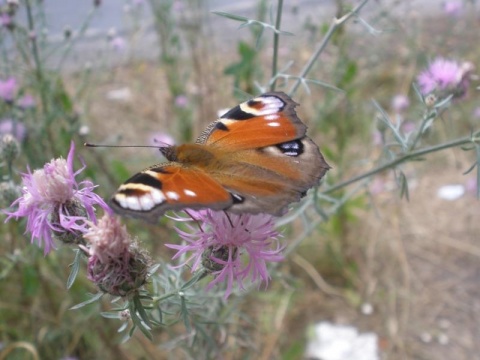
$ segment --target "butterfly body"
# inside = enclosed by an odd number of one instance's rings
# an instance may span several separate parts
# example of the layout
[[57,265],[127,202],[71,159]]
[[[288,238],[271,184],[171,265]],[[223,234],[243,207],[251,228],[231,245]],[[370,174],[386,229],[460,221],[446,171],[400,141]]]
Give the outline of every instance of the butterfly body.
[[211,208],[215,210],[226,210],[237,213],[267,213],[280,216],[289,204],[298,201],[311,186],[316,186],[329,168],[315,143],[305,135],[306,127],[296,115],[294,108],[297,104],[284,93],[272,92],[260,96],[235,107],[207,127],[194,144],[164,147],[160,149],[169,162],[153,166],[135,175],[120,186],[112,200],[113,208],[121,213],[153,221],[168,210]]

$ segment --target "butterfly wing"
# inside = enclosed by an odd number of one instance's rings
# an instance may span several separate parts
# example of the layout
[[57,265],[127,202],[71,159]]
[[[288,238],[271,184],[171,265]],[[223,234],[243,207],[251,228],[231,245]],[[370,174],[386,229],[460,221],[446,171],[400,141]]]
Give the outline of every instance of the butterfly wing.
[[229,111],[206,129],[198,139],[197,143],[205,144],[210,149],[217,152],[216,158],[223,164],[205,169],[210,175],[232,194],[234,202],[228,210],[233,212],[266,213],[281,215],[289,204],[300,200],[309,188],[318,184],[329,168],[316,144],[305,135],[307,128],[296,115],[295,109],[296,103],[285,94],[280,92],[270,92],[239,105]]
[[197,143],[219,147],[233,152],[238,150],[258,148],[282,143],[292,140],[301,138],[305,135],[307,127],[301,121],[297,116],[294,109],[297,104],[292,99],[282,92],[267,93],[236,106],[223,115],[216,121],[210,124],[197,140]]
[[209,126],[197,140],[197,144],[189,144],[165,148],[162,152],[172,162],[154,166],[135,175],[124,183],[112,197],[112,206],[117,212],[154,221],[166,211],[186,208],[201,209],[227,210],[238,213],[268,213],[280,216],[289,204],[299,200],[311,186],[316,186],[329,168],[315,143],[305,135],[306,127],[297,116],[295,110],[296,103],[283,93],[271,92],[260,96],[235,107]]
[[166,211],[187,208],[195,209],[208,208],[219,210],[229,207],[233,201],[232,196],[214,179],[199,168],[183,166],[179,163],[172,162],[154,166],[135,175],[122,184],[113,197],[111,203],[115,211],[129,216],[142,218],[153,222]]

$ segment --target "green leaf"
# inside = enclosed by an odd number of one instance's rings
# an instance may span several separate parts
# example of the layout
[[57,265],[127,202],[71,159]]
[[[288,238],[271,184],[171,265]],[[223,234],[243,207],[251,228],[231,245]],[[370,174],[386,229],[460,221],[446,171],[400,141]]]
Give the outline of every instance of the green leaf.
[[75,310],[85,306],[94,302],[100,299],[104,294],[105,293],[99,292],[91,297],[91,298],[83,302],[78,304],[71,307],[70,310]]
[[119,314],[118,312],[100,312],[100,315],[105,318],[116,319],[120,319]]
[[191,321],[190,320],[189,316],[189,312],[188,308],[186,304],[186,301],[184,296],[180,296],[181,304],[181,310],[180,310],[183,321],[188,333],[190,333],[192,329]]
[[133,301],[135,305],[135,307],[139,314],[142,320],[151,328],[152,326],[150,322],[150,320],[140,299],[138,294],[137,294],[133,297]]
[[[139,309],[136,304],[135,300],[129,302],[129,306],[130,314],[133,324],[140,329],[140,330],[149,340],[153,341],[153,337],[151,333],[149,328],[146,327],[146,325],[138,315],[136,310]],[[142,305],[141,308],[144,312]]]
[[231,19],[236,21],[247,22],[249,21],[249,19],[245,17],[229,13],[218,11],[212,11],[213,14],[223,17]]
[[83,252],[79,249],[75,249],[73,250],[75,253],[75,257],[73,263],[69,266],[71,266],[71,270],[69,276],[67,280],[67,289],[70,289],[74,282],[78,274],[80,266],[80,261],[82,253]]

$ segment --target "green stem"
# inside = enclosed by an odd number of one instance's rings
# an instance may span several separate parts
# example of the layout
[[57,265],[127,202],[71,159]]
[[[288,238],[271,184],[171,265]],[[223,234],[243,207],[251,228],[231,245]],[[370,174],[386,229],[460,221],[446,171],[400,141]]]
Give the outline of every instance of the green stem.
[[453,141],[417,150],[406,154],[386,163],[375,168],[367,172],[332,186],[321,192],[325,194],[331,193],[363,179],[370,177],[387,169],[392,168],[408,160],[425,155],[431,153],[450,148],[465,145],[474,142],[480,141],[480,138],[472,137],[464,137]]
[[[280,36],[278,32],[275,30],[273,41],[273,48],[272,71],[272,78],[273,80],[270,86],[270,90],[274,92],[276,85],[276,77],[278,69],[278,56],[279,40]],[[283,0],[278,0],[277,10],[277,14],[275,26],[276,30],[280,30],[281,21],[283,6]]]
[[31,0],[28,0],[24,3],[26,4],[26,8],[28,23],[29,36],[31,37],[32,51],[33,56],[35,65],[35,71],[38,83],[42,106],[42,110],[44,114],[45,118],[45,128],[48,141],[48,145],[52,153],[55,154],[55,143],[52,134],[50,130],[49,121],[50,123],[49,114],[49,109],[47,95],[44,86],[45,84],[43,71],[39,53],[35,31],[34,21],[33,17],[31,4]]
[[422,136],[424,131],[425,131],[425,126],[427,123],[429,121],[436,117],[438,115],[435,113],[427,113],[422,120],[419,130],[414,139],[412,143],[409,147],[408,151],[414,150],[418,142]]
[[296,82],[294,84],[288,93],[291,97],[293,95],[301,84],[303,80],[312,68],[315,63],[329,42],[334,32],[344,23],[353,16],[358,14],[358,13],[369,0],[363,0],[360,4],[356,6],[353,10],[345,15],[339,19],[335,17],[324,38],[320,44],[318,45],[317,49],[304,67],[301,71]]
[[70,40],[62,55],[57,67],[57,71],[60,72],[63,68],[65,61],[70,53],[74,46],[78,41],[85,33],[88,28],[93,17],[93,16],[96,12],[97,7],[94,7],[89,13],[87,16],[75,38]]
[[194,285],[203,278],[208,275],[208,272],[204,269],[202,268],[194,273],[193,277],[179,288],[169,292],[163,295],[158,297],[154,297],[152,301],[155,304],[174,296],[180,295],[180,293],[186,290]]

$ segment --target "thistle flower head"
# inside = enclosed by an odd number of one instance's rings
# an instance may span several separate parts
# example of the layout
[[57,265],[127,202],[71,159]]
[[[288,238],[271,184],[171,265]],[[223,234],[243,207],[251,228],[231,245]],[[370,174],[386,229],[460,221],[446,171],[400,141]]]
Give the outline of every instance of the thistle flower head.
[[[109,206],[92,190],[96,187],[89,181],[84,181],[77,183],[76,177],[84,168],[74,172],[73,168],[74,152],[74,146],[73,141],[67,159],[60,158],[52,160],[41,169],[21,175],[23,184],[22,195],[11,205],[18,208],[14,212],[6,212],[8,216],[6,221],[12,219],[27,218],[27,232],[31,233],[31,240],[40,246],[44,245],[45,254],[55,247],[52,236],[57,236],[62,240],[62,234],[70,233],[78,237],[87,230],[87,220],[96,222],[94,206],[98,205],[106,211],[111,212]],[[83,241],[79,239],[80,244]]]
[[10,102],[14,99],[17,88],[17,82],[15,78],[11,77],[5,80],[0,80],[0,98],[4,100],[5,101]]
[[106,214],[98,222],[98,224],[90,224],[90,229],[83,235],[89,244],[88,252],[90,256],[88,263],[88,277],[92,281],[104,292],[115,296],[125,296],[139,289],[146,282],[148,275],[148,271],[151,261],[148,255],[138,247],[138,246],[131,238],[125,227],[116,217]]
[[470,79],[470,75],[474,69],[473,63],[465,62],[461,64],[453,60],[449,60],[439,57],[432,62],[427,69],[422,72],[417,78],[421,93],[424,95],[430,94],[435,92],[439,98],[443,98],[449,95],[453,95],[453,98],[458,98],[464,95],[467,91]]
[[11,134],[7,133],[0,137],[0,160],[4,161],[11,164],[20,153],[20,147],[19,143],[15,137]]
[[0,120],[0,134],[11,134],[20,142],[21,142],[26,138],[27,132],[26,128],[24,124],[18,121],[15,121],[11,119],[7,118],[8,119],[4,119]]
[[[267,262],[278,262],[284,260],[281,252],[283,248],[279,241],[280,235],[274,228],[274,221],[272,216],[263,214],[256,215],[244,214],[240,215],[206,210],[192,213],[194,218],[201,224],[199,230],[191,223],[187,224],[188,231],[176,230],[186,243],[185,245],[167,244],[167,247],[177,250],[174,260],[183,254],[192,253],[185,263],[191,263],[193,272],[201,266],[215,277],[208,285],[206,289],[210,289],[215,285],[222,282],[227,282],[225,299],[231,294],[235,281],[242,289],[244,279],[249,279],[253,282],[258,281],[268,283],[269,277],[267,269]],[[185,221],[184,217],[177,220]]]
[[406,96],[402,94],[398,94],[392,98],[391,105],[393,110],[397,113],[399,113],[405,110],[409,107],[410,103],[409,98]]

